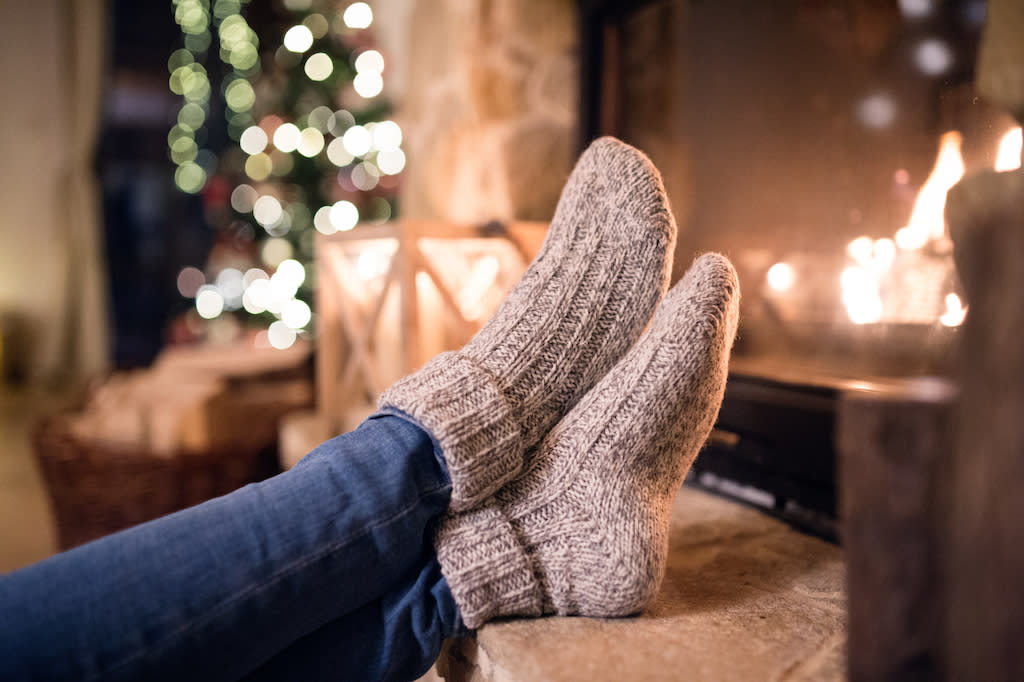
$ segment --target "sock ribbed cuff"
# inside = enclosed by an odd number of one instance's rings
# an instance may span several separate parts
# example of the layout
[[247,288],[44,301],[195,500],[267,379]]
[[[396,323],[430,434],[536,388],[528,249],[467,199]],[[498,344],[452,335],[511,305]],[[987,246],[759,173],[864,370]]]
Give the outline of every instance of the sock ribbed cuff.
[[435,539],[438,560],[466,626],[475,630],[493,617],[514,615],[536,617],[543,615],[543,596],[531,561],[509,520],[497,506],[491,504],[464,514],[448,516],[438,529]]
[[491,373],[468,357],[458,352],[446,352],[437,356],[415,373],[399,381],[381,395],[377,405],[381,408],[395,408],[408,414],[430,432],[440,446],[452,481],[451,511],[459,511],[469,509],[479,504],[519,472],[523,464],[522,427]]

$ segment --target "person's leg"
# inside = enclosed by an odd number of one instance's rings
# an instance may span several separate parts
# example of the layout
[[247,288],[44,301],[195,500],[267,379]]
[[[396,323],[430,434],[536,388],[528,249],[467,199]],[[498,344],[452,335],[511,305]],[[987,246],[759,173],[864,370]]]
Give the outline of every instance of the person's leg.
[[307,634],[387,593],[431,551],[430,522],[447,509],[451,482],[428,434],[408,420],[383,415],[368,420],[355,431],[322,444],[290,471],[206,503],[74,549],[0,578],[0,680],[222,680],[239,678]]
[[246,682],[277,682],[281,680],[301,680],[309,682],[361,679],[381,682],[413,680],[425,674],[436,659],[446,638],[467,632],[462,626],[457,607],[433,553],[426,552],[421,566],[409,572],[400,585],[383,596],[315,631],[279,654],[245,678]]

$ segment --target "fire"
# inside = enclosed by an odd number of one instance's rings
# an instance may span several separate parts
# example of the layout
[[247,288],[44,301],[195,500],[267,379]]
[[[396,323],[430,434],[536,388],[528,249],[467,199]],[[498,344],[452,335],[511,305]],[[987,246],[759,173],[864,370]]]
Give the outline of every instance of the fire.
[[895,236],[897,245],[904,249],[915,249],[923,247],[928,241],[942,239],[945,235],[944,211],[947,192],[964,176],[965,168],[961,152],[962,135],[956,131],[951,131],[942,135],[938,154],[934,168],[919,192],[908,225],[897,231]]
[[994,168],[998,172],[1012,171],[1021,167],[1022,151],[1022,144],[1024,144],[1024,138],[1022,138],[1022,127],[1017,127],[1008,131],[1002,138],[999,144],[997,155]]

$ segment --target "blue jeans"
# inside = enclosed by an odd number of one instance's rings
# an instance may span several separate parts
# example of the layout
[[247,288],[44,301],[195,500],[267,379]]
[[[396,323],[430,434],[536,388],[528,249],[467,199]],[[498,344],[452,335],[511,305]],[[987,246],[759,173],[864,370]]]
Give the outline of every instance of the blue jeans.
[[458,611],[433,552],[430,526],[447,508],[451,486],[445,465],[429,434],[402,416],[377,414],[354,431],[321,444],[290,471],[225,496],[96,541],[0,577],[0,680],[135,680],[336,679],[413,679],[429,669],[445,638],[464,631]]

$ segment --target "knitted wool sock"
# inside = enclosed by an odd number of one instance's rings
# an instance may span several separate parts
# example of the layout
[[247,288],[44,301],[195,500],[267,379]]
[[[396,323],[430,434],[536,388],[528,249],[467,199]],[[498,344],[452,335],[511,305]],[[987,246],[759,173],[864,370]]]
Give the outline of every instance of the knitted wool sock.
[[611,137],[595,141],[581,156],[562,193],[549,231],[537,257],[490,321],[461,351],[441,353],[417,372],[397,382],[380,397],[379,407],[399,409],[421,423],[439,441],[452,481],[451,510],[472,509],[522,469],[525,453],[607,372],[643,332],[667,286],[675,238],[675,226],[659,174],[643,153]]
[[448,516],[435,534],[435,546],[442,569],[467,626],[474,629],[493,617],[513,615],[536,616],[550,613],[604,617],[629,615],[641,611],[656,593],[665,569],[671,503],[715,420],[723,395],[729,355],[738,319],[738,282],[731,264],[722,256],[712,253],[699,258],[681,282],[670,291],[656,313],[650,329],[636,346],[568,413],[538,446],[524,472],[478,509]]

